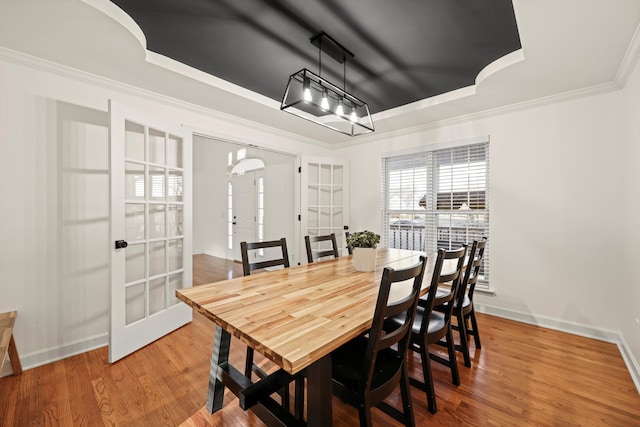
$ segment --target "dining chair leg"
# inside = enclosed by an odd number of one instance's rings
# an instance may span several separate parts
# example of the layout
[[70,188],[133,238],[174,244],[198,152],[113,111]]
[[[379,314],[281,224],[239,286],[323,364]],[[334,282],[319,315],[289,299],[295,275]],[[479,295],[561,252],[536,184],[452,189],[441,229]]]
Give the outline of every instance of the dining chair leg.
[[451,369],[452,379],[453,385],[460,386],[460,379],[458,367],[457,363],[457,359],[454,341],[453,340],[453,336],[452,329],[449,324],[449,327],[446,336],[446,341],[449,358],[449,366]]
[[415,420],[413,412],[412,401],[411,397],[409,380],[408,369],[405,361],[400,382],[401,393],[405,418],[405,426],[415,427]]
[[460,342],[459,349],[463,354],[464,364],[467,367],[471,367],[471,363],[469,346],[467,333],[467,329],[464,316],[461,311],[456,315],[457,319],[457,329],[459,333],[460,338]]
[[361,403],[361,405],[359,408],[359,413],[360,427],[372,427],[371,413],[370,408],[365,407],[364,403]]
[[423,345],[420,352],[423,371],[424,380],[423,384],[427,399],[428,408],[431,413],[435,414],[437,410],[435,391],[432,374],[429,353],[426,345]]
[[475,314],[475,311],[472,309],[468,316],[471,320],[472,327],[474,339],[475,346],[477,349],[481,349],[481,345],[479,333],[478,326]]

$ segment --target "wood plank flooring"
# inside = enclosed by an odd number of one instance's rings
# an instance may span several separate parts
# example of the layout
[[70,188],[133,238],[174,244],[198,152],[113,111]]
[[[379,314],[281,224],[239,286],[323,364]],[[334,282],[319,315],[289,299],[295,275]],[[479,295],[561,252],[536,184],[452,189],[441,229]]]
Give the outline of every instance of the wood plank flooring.
[[[459,358],[461,386],[451,385],[449,370],[432,362],[439,411],[435,415],[426,411],[426,396],[415,388],[411,389],[417,426],[640,426],[640,397],[615,345],[481,314],[478,318],[484,347],[479,351],[471,344],[473,366],[466,369]],[[227,391],[223,409],[212,416],[204,410],[214,329],[212,323],[195,312],[193,322],[112,365],[107,362],[107,348],[102,348],[0,379],[0,426],[257,426],[265,425],[250,412],[241,410],[235,397]],[[240,264],[198,254],[194,259],[194,282],[199,284],[242,274]],[[334,398],[334,425],[344,427],[358,425],[356,410]],[[232,344],[231,360],[242,366],[244,359],[244,346],[235,340]],[[374,408],[374,426],[401,425]],[[421,378],[419,357],[415,355],[409,364],[412,374]],[[389,402],[400,404],[398,391]],[[271,365],[256,355],[267,369]]]

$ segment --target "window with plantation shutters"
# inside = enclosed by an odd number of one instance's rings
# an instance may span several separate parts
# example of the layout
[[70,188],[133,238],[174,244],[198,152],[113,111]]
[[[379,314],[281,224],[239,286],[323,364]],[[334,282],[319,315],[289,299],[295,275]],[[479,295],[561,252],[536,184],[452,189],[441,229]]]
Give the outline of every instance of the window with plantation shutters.
[[[489,142],[487,141],[398,155],[390,155],[382,158],[383,242],[387,247],[433,252],[439,249],[453,249],[467,243],[489,237]],[[486,249],[478,287],[488,287],[489,271],[489,251]]]

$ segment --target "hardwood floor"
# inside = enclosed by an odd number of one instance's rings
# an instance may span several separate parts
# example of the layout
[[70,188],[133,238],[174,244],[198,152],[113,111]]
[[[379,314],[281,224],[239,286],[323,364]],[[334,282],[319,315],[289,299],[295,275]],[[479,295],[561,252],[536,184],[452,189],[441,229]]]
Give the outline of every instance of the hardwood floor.
[[[446,426],[640,426],[640,397],[615,345],[486,315],[478,314],[484,348],[478,350],[471,344],[473,366],[466,369],[459,358],[461,386],[451,385],[449,369],[432,362],[439,411],[435,415],[427,412],[425,395],[417,389],[411,389],[417,425]],[[195,312],[193,322],[112,365],[108,364],[106,347],[25,371],[22,375],[0,378],[0,426],[13,426],[258,426],[264,425],[251,411],[243,412],[233,394],[227,392],[223,409],[212,416],[204,410],[214,329],[213,324]],[[196,255],[194,259],[194,282],[199,284],[242,274],[240,264],[214,259],[205,255]],[[358,425],[357,411],[334,398],[334,425],[344,427]],[[234,340],[230,359],[241,366],[244,360],[244,345]],[[374,408],[374,426],[401,425]],[[419,357],[414,354],[409,366],[413,376],[421,377]],[[400,404],[399,391],[392,396],[392,403]],[[256,355],[256,359],[268,367],[269,363]]]
[[242,276],[243,272],[242,263],[227,260],[203,254],[193,255],[193,284],[194,286]]

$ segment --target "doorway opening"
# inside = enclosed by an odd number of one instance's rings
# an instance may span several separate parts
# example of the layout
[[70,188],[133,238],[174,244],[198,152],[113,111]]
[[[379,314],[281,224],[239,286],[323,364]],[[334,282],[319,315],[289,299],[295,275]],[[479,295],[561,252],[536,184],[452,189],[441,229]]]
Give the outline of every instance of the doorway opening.
[[195,134],[193,138],[194,199],[193,222],[193,253],[209,255],[228,260],[240,260],[239,241],[275,240],[283,237],[287,240],[291,265],[299,262],[299,249],[297,244],[299,233],[298,208],[299,204],[298,175],[298,156]]

